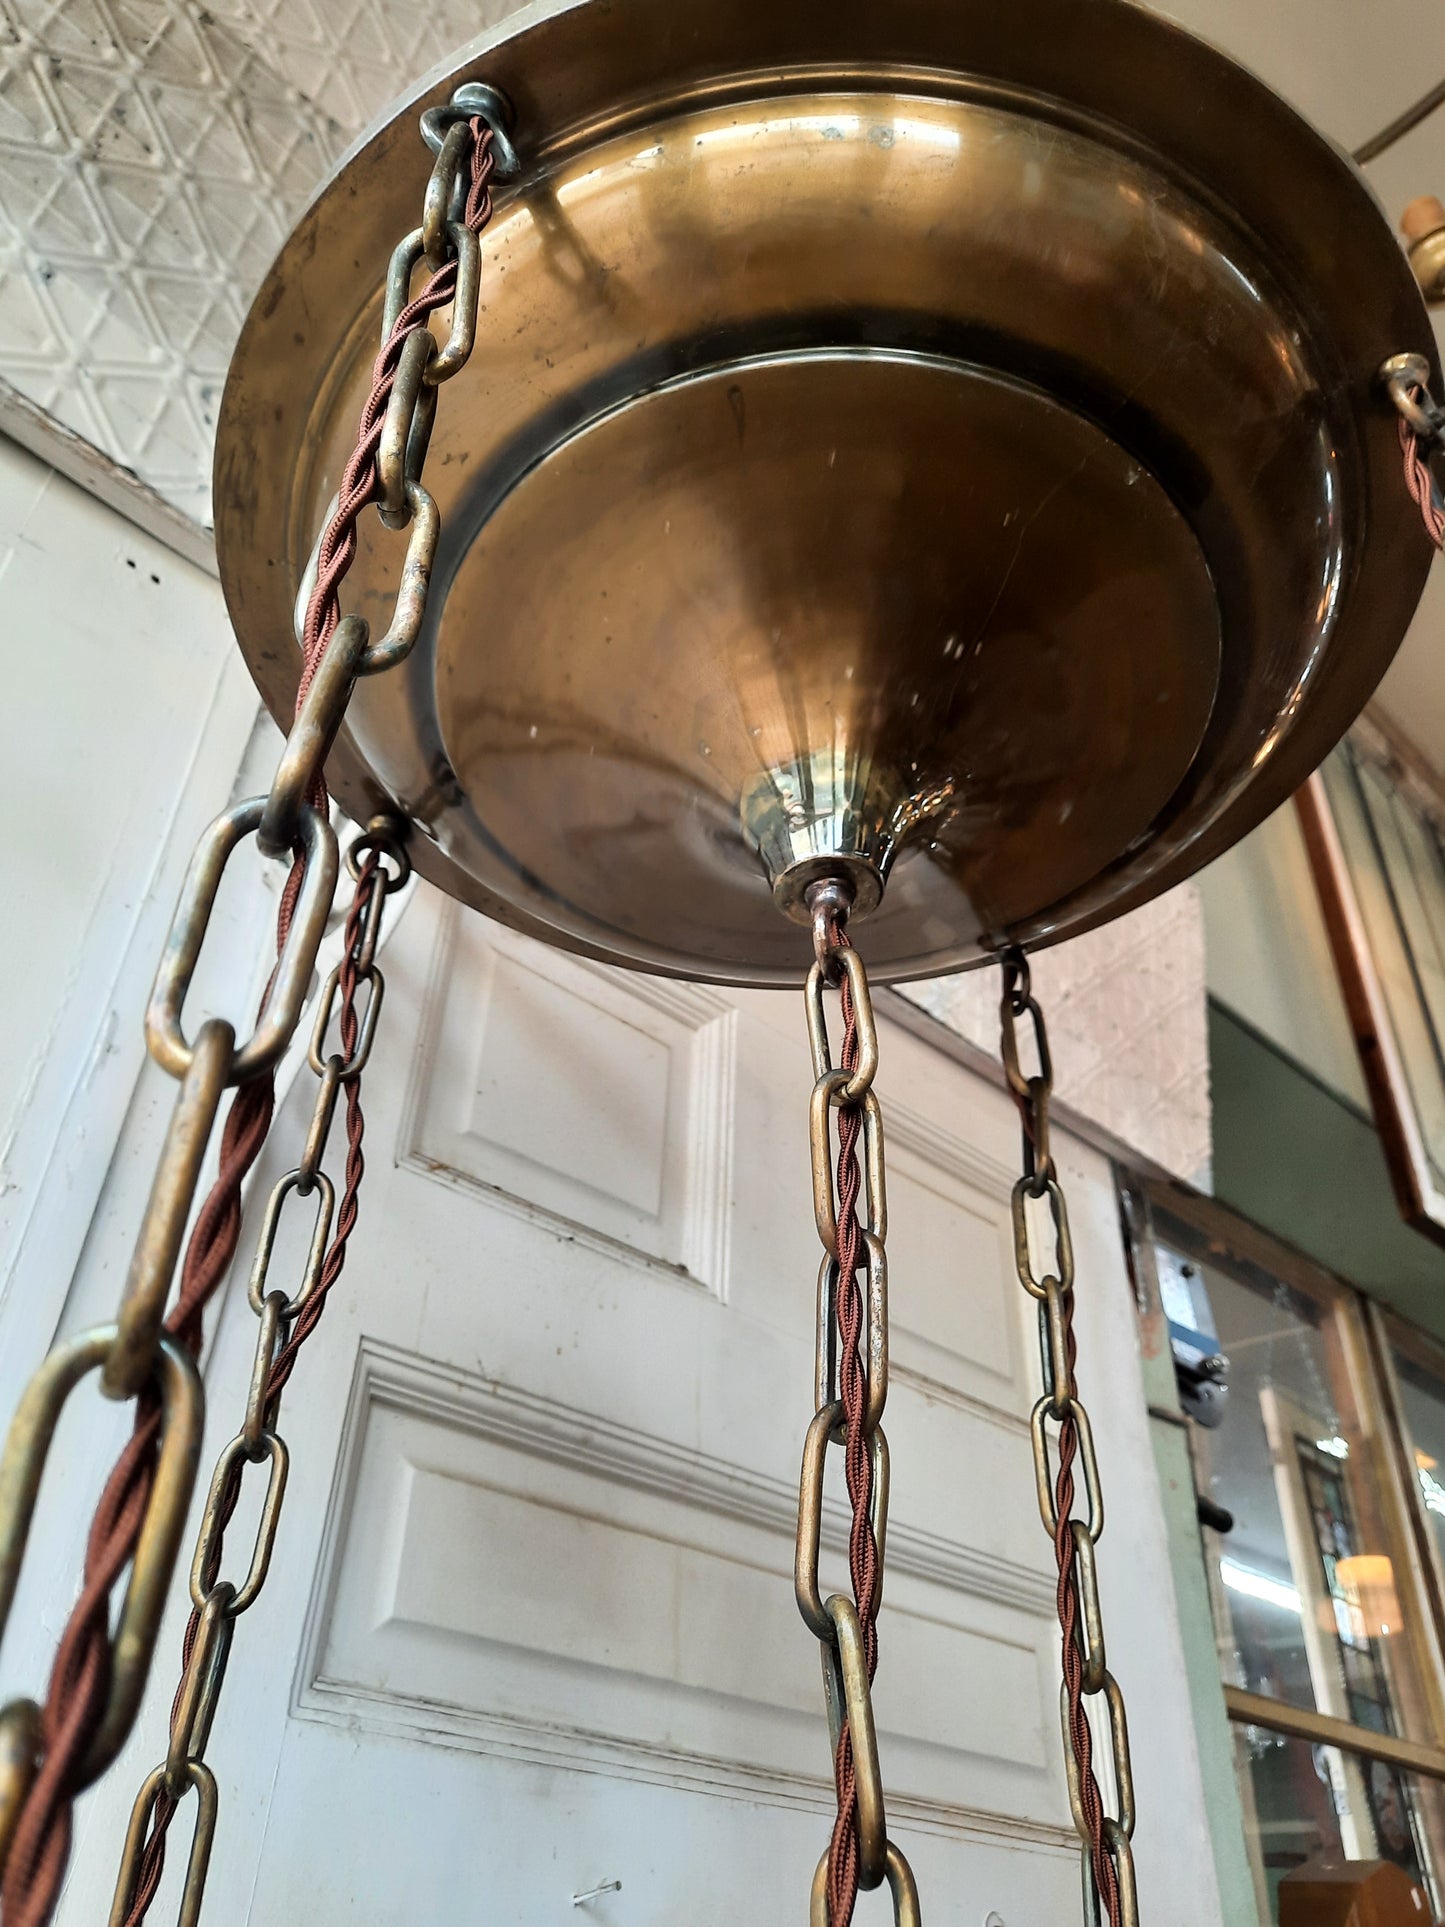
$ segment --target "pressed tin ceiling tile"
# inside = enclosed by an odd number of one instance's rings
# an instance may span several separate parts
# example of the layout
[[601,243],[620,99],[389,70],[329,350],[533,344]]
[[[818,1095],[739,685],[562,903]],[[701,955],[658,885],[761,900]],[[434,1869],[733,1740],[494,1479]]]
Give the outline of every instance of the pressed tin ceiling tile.
[[250,298],[297,214],[354,134],[414,77],[512,8],[495,4],[418,7],[399,0],[0,0],[0,376],[198,521],[209,522],[209,482],[215,419],[225,368]]

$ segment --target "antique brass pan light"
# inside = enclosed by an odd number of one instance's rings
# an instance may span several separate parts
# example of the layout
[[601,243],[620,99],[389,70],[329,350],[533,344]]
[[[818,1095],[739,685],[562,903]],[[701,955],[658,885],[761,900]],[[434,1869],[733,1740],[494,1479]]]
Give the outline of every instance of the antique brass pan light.
[[[280,1398],[342,1270],[363,1171],[360,1086],[381,1004],[380,920],[412,865],[453,896],[552,944],[639,969],[746,985],[806,981],[814,1215],[820,1240],[814,1409],[803,1453],[794,1594],[822,1654],[839,1818],[811,1887],[811,1927],[847,1927],[860,1889],[888,1886],[896,1927],[918,1927],[920,1892],[888,1823],[871,1697],[887,1531],[888,1276],[879,1043],[868,984],[1000,960],[1003,1063],[1025,1134],[1011,1217],[1018,1279],[1037,1310],[1042,1390],[1029,1419],[1039,1508],[1058,1561],[1064,1753],[1089,1923],[1138,1927],[1134,1793],[1123,1695],[1107,1664],[1094,1550],[1104,1523],[1101,1474],[1075,1372],[1073,1245],[1050,1139],[1051,1053],[1024,954],[1140,905],[1220,853],[1293,792],[1349,725],[1395,653],[1445,529],[1439,370],[1420,287],[1352,163],[1233,62],[1127,0],[707,0],[542,0],[435,73],[354,148],[287,242],[246,323],[221,411],[215,495],[220,572],[242,650],[288,742],[271,792],[226,810],[198,845],[146,1018],[150,1054],[181,1086],[116,1322],[60,1344],[27,1388],[0,1462],[0,1631],[10,1609],[57,1413],[83,1376],[135,1406],[135,1429],[105,1488],[46,1697],[0,1707],[0,1904],[8,1927],[44,1927],[60,1897],[76,1794],[108,1766],[136,1715],[191,1493],[202,1422],[201,1317],[237,1247],[242,1183],[267,1137],[273,1067],[297,1028],[338,876],[327,786],[367,829],[347,857],[357,888],[314,1024],[315,1105],[303,1152],[264,1206],[248,1295],[260,1325],[242,1423],[214,1469],[191,1571],[192,1608],[166,1754],[136,1795],[111,1927],[141,1927],[158,1890],[171,1820],[197,1794],[181,1920],[198,1921],[221,1792],[204,1756],[237,1619],[262,1592],[286,1486]],[[183,1008],[223,868],[252,831],[263,855],[292,858],[274,976],[249,1037],[214,1017],[188,1037]],[[836,1448],[850,1497],[849,1592],[820,1589],[824,1477]],[[292,1195],[317,1215],[300,1286],[271,1277],[279,1215]],[[267,1481],[249,1571],[223,1545],[247,1468]],[[208,1141],[230,1085],[218,1179],[185,1238]],[[1412,232],[1417,267],[1433,289],[1435,211]],[[327,1176],[328,1134],[344,1115],[345,1171]],[[844,1018],[835,1062],[824,993],[833,986]]]

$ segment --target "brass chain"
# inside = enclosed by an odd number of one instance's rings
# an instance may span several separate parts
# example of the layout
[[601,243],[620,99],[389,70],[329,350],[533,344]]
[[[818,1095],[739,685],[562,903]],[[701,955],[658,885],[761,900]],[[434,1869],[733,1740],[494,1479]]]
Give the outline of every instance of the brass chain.
[[[1043,1392],[1032,1411],[1031,1432],[1038,1502],[1042,1521],[1054,1545],[1058,1574],[1057,1602],[1062,1636],[1061,1724],[1072,1815],[1082,1841],[1083,1914],[1088,1927],[1139,1927],[1132,1844],[1135,1821],[1134,1789],[1123,1694],[1107,1667],[1095,1550],[1105,1524],[1102,1491],[1089,1414],[1078,1396],[1075,1372],[1074,1295],[1075,1269],[1067,1206],[1051,1150],[1050,1122],[1053,1070],[1044,1015],[1032,992],[1027,960],[1018,949],[1002,957],[1002,1063],[1023,1124],[1023,1174],[1013,1188],[1011,1209],[1017,1277],[1038,1306]],[[1093,1763],[1094,1740],[1085,1700],[1101,1698],[1107,1717],[1118,1812],[1108,1814]],[[1036,1260],[1031,1207],[1046,1207],[1052,1254],[1040,1271]],[[1019,1023],[1029,1019],[1038,1069],[1026,1074],[1020,1048]],[[1076,1460],[1082,1472],[1087,1515],[1074,1517]],[[1051,1466],[1050,1426],[1056,1427],[1056,1465]]]
[[[889,1483],[888,1446],[881,1422],[887,1395],[888,1341],[885,1172],[881,1113],[873,1085],[878,1066],[878,1036],[864,964],[845,934],[847,900],[837,885],[821,884],[811,891],[816,958],[805,991],[814,1085],[809,1113],[815,1218],[824,1251],[817,1282],[815,1409],[803,1450],[794,1590],[801,1615],[820,1643],[838,1806],[833,1835],[814,1875],[810,1927],[849,1927],[858,1891],[888,1883],[897,1927],[917,1927],[921,1917],[913,1874],[900,1850],[889,1841],[871,1692],[878,1656],[876,1622],[882,1595]],[[829,1444],[842,1444],[852,1515],[849,1556],[852,1595],[821,1596],[819,1578],[825,1473]],[[824,988],[837,987],[845,1025],[838,1067],[832,1065]],[[836,1181],[830,1120],[837,1114]],[[856,1215],[860,1195],[866,1195],[866,1225]]]
[[[282,1395],[300,1346],[321,1315],[326,1295],[340,1274],[337,1247],[349,1232],[361,1170],[358,1093],[385,987],[376,956],[386,899],[407,882],[410,864],[396,841],[375,823],[347,857],[358,886],[346,922],[343,961],[332,971],[317,1003],[308,1063],[319,1081],[301,1163],[274,1184],[264,1208],[248,1288],[248,1303],[260,1323],[241,1426],[215,1463],[189,1575],[192,1610],[183,1641],[181,1678],[172,1704],[167,1758],[146,1777],[133,1806],[110,1916],[111,1927],[138,1927],[155,1896],[165,1864],[165,1835],[186,1792],[195,1791],[199,1803],[178,1916],[184,1927],[193,1927],[199,1917],[219,1806],[219,1789],[204,1754],[229,1659],[236,1620],[255,1604],[266,1578],[286,1489],[290,1455],[278,1428]],[[248,1570],[238,1582],[220,1577],[225,1530],[239,1502],[244,1476],[249,1466],[266,1467],[266,1487]],[[270,1271],[281,1219],[289,1199],[315,1201],[301,1283],[290,1293],[271,1284]],[[336,1187],[321,1167],[341,1092],[348,1106],[348,1181],[338,1216]],[[339,990],[338,1049],[324,1050]]]
[[[143,1693],[197,1470],[206,1403],[197,1367],[202,1311],[227,1271],[239,1232],[241,1185],[270,1130],[274,1069],[295,1036],[334,898],[340,859],[322,772],[357,680],[403,661],[420,631],[439,518],[420,478],[438,387],[464,364],[476,336],[481,231],[491,213],[489,181],[498,164],[515,170],[499,95],[472,84],[423,118],[423,133],[436,155],[420,228],[396,248],[387,279],[383,340],[355,449],[307,570],[297,614],[303,661],[296,716],[270,793],[230,807],[204,832],[191,861],[145,1017],[148,1053],[180,1086],[115,1322],[57,1344],[22,1396],[0,1459],[0,1636],[12,1605],[52,1437],[70,1392],[96,1369],[106,1395],[135,1404],[135,1431],[107,1481],[89,1537],[82,1590],[58,1647],[45,1705],[18,1699],[0,1709],[0,1896],[5,1927],[43,1927],[57,1904],[68,1858],[73,1797],[108,1768],[133,1725]],[[376,819],[348,858],[356,884],[341,961],[321,994],[310,1059],[321,1084],[301,1164],[271,1193],[251,1288],[260,1328],[242,1430],[221,1455],[208,1497],[192,1574],[193,1607],[167,1757],[136,1800],[112,1921],[142,1918],[159,1873],[162,1835],[180,1796],[194,1788],[199,1811],[181,1919],[196,1921],[219,1800],[203,1756],[236,1620],[263,1586],[286,1484],[287,1451],[276,1429],[281,1390],[343,1264],[362,1171],[359,1084],[381,1005],[382,981],[374,959],[385,898],[410,870],[393,825]],[[212,1018],[188,1039],[181,1016],[228,860],[252,832],[263,855],[293,860],[278,922],[278,953],[252,1034],[239,1044],[229,1023]],[[375,645],[362,618],[341,615],[336,593],[356,550],[356,518],[374,500],[389,527],[411,526],[392,622]],[[317,1217],[303,1283],[293,1295],[264,1288],[280,1209],[290,1194],[317,1198]],[[221,1544],[246,1465],[268,1465],[268,1490],[249,1570],[239,1585],[219,1578]],[[204,1159],[225,1090],[238,1087],[222,1136],[220,1174],[194,1220],[175,1302],[166,1310]],[[341,1091],[347,1103],[347,1183],[333,1232],[334,1188],[320,1164]],[[432,312],[450,306],[452,326],[444,345],[423,325]],[[340,1050],[322,1056],[339,993]],[[109,1595],[130,1567],[114,1631]],[[412,269],[421,262],[429,278],[413,298]]]
[[[247,1296],[259,1327],[241,1430],[223,1449],[212,1474],[190,1572],[191,1608],[165,1760],[146,1777],[134,1801],[111,1908],[110,1927],[140,1927],[160,1886],[168,1827],[187,1791],[197,1792],[197,1815],[180,1903],[179,1927],[195,1927],[201,1909],[219,1802],[218,1787],[204,1756],[238,1617],[254,1604],[264,1584],[285,1492],[290,1456],[277,1428],[282,1391],[340,1269],[333,1256],[349,1232],[361,1164],[359,1132],[351,1128],[355,1096],[370,1053],[385,986],[376,955],[386,897],[405,883],[411,869],[398,841],[375,822],[364,838],[342,961],[332,971],[318,998],[308,1062],[319,1083],[301,1163],[276,1182],[265,1206]],[[489,217],[494,131],[468,102],[428,114],[422,132],[438,155],[425,191],[423,224],[398,243],[388,266],[375,382],[353,457],[302,577],[296,605],[296,637],[312,669],[302,680],[297,715],[260,828],[262,843],[285,844],[289,814],[312,792],[356,680],[405,660],[420,632],[439,531],[439,514],[421,479],[440,384],[461,371],[475,344],[480,288],[480,233]],[[354,552],[355,497],[373,500],[386,527],[410,530],[393,619],[381,640],[371,646],[366,622],[340,613],[335,593]],[[267,1480],[250,1567],[239,1584],[220,1577],[225,1530],[237,1506],[246,1467],[267,1468]],[[315,1197],[315,1214],[300,1286],[291,1294],[268,1284],[277,1233],[288,1200]],[[348,1103],[348,1180],[337,1215],[335,1187],[321,1167],[340,1093]],[[440,345],[421,318],[450,300],[449,338]],[[324,1049],[339,995],[338,1052]],[[429,278],[415,300],[410,289],[418,265]],[[397,867],[388,875],[378,865],[383,852]]]

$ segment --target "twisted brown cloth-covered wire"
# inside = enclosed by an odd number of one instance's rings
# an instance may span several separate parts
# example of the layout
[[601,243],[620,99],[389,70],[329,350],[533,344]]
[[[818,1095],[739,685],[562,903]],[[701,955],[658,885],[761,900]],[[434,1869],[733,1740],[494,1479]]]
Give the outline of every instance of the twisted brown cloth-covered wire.
[[[101,1718],[109,1679],[109,1593],[132,1557],[154,1477],[159,1431],[159,1405],[149,1393],[138,1401],[135,1427],[101,1494],[88,1539],[82,1588],[59,1644],[42,1713],[42,1758],[17,1824],[0,1889],[0,1921],[7,1927],[45,1927],[57,1904],[70,1851],[76,1773]],[[375,458],[396,369],[406,338],[454,296],[457,268],[454,260],[438,270],[400,315],[374,366],[373,380],[334,514],[322,543],[317,582],[308,606],[298,708],[340,617],[337,592],[355,555],[357,518],[380,491]],[[240,1235],[242,1185],[267,1138],[274,1106],[274,1078],[266,1073],[239,1087],[223,1129],[219,1172],[189,1239],[177,1299],[165,1322],[168,1332],[195,1355],[200,1351],[203,1311],[229,1269]],[[359,1076],[345,1079],[348,1146],[345,1185],[320,1284],[271,1370],[271,1393],[278,1398],[344,1264],[347,1244],[356,1224],[363,1159]],[[492,135],[483,122],[474,119],[465,223],[479,234],[491,215]],[[163,1837],[175,1807],[160,1801],[127,1927],[137,1927],[153,1898],[164,1859]],[[374,851],[363,863],[348,921],[348,962],[373,888],[385,887]],[[349,1056],[358,1038],[355,970],[342,963],[341,1037]],[[278,920],[278,951],[285,939],[303,876],[299,857],[286,886]],[[194,1615],[185,1638],[187,1655],[196,1633]],[[319,784],[311,800],[324,808],[325,788]]]

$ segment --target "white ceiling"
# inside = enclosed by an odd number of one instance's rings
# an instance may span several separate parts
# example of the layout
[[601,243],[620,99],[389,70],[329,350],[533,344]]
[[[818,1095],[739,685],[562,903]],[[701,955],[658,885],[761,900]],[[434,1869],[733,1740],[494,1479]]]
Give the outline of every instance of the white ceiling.
[[208,522],[212,437],[227,362],[252,295],[299,212],[351,139],[393,94],[508,8],[499,0],[162,0],[0,0],[0,381],[126,469],[193,522]]

